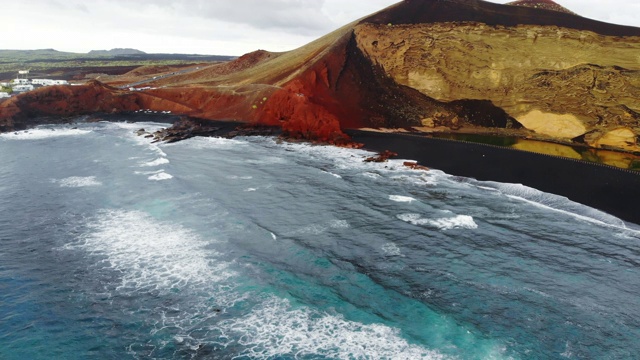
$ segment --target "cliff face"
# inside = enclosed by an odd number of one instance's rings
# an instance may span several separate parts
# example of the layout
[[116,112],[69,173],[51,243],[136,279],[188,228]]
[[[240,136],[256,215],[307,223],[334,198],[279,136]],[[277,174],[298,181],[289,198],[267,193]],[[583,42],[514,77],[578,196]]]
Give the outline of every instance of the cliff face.
[[339,142],[345,140],[341,129],[366,127],[417,128],[444,127],[452,131],[467,127],[488,128],[497,133],[525,127],[536,137],[561,141],[580,141],[595,147],[608,146],[619,149],[637,151],[636,138],[640,131],[640,29],[598,22],[577,16],[550,0],[520,0],[511,5],[500,5],[478,0],[405,0],[358,22],[352,23],[301,48],[285,53],[254,52],[228,63],[209,66],[196,71],[167,77],[152,84],[156,89],[139,92],[129,92],[94,83],[81,87],[43,89],[0,103],[0,118],[5,130],[37,115],[69,115],[97,111],[116,112],[142,109],[163,110],[210,119],[228,119],[279,126],[293,136]]
[[[449,102],[461,99],[481,99],[490,101],[527,128],[541,134],[556,138],[575,138],[589,133],[588,140],[591,144],[608,142],[602,138],[610,132],[624,128],[637,135],[640,129],[640,37],[616,37],[599,35],[590,31],[570,29],[553,26],[524,25],[513,27],[494,26],[478,23],[445,23],[389,26],[365,23],[357,26],[355,32],[358,47],[376,64],[398,83],[413,88],[438,101]],[[632,144],[621,146],[631,149],[636,141],[629,138]]]
[[43,88],[13,97],[0,103],[0,130],[9,131],[16,129],[23,129],[30,125],[34,118],[40,116],[65,116],[85,114],[96,112],[116,112],[137,109],[135,95],[118,93],[115,89],[97,82],[92,82],[86,85],[77,87],[57,86]]

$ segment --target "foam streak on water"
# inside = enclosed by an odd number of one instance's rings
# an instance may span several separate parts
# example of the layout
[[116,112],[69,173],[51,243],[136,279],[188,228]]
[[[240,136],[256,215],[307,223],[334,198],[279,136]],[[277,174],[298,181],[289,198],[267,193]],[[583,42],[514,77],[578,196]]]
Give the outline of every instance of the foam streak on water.
[[88,177],[71,177],[59,180],[52,180],[52,182],[57,183],[62,187],[76,188],[83,187],[89,187],[100,186],[103,184],[94,176],[90,176]]

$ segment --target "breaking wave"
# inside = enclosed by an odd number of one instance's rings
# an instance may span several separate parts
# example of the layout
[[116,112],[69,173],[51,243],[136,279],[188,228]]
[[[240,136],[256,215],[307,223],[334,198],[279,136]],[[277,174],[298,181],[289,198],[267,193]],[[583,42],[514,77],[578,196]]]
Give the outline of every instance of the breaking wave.
[[410,197],[395,195],[390,195],[389,198],[389,200],[396,202],[405,203],[411,203],[417,200],[411,197]]
[[0,134],[0,139],[19,140],[39,140],[58,137],[76,136],[80,136],[85,135],[92,132],[89,130],[72,129],[58,128],[54,129],[52,128],[34,128],[34,129],[19,131],[17,132]]
[[438,228],[440,230],[465,229],[477,229],[478,226],[472,217],[467,215],[459,215],[452,217],[434,219],[424,218],[419,214],[410,213],[408,214],[401,214],[397,216],[400,220],[419,226],[426,226]]
[[89,187],[101,186],[103,184],[97,180],[96,176],[90,176],[88,177],[69,177],[64,179],[58,180],[53,180],[51,181],[58,184],[62,187],[74,188]]
[[141,163],[140,166],[143,167],[154,167],[162,165],[168,164],[171,162],[166,158],[158,158],[154,160],[149,162]]
[[158,181],[169,180],[173,178],[173,176],[163,171],[160,172],[152,175],[148,177],[148,179],[154,181]]
[[484,182],[490,187],[497,190],[510,198],[528,203],[536,207],[561,213],[582,221],[587,221],[599,225],[617,229],[626,232],[640,235],[640,228],[632,228],[622,220],[614,216],[588,206],[572,201],[565,197],[543,192],[536,189],[519,184],[514,184],[490,182]]

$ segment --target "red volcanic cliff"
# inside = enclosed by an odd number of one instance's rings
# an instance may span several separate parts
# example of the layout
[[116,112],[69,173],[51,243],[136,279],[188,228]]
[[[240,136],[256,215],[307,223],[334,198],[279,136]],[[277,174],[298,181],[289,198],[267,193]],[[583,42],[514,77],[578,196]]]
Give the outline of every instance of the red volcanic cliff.
[[83,86],[74,87],[66,86],[53,86],[39,89],[13,97],[0,103],[0,129],[9,130],[26,128],[33,118],[40,116],[67,116],[100,112],[117,112],[138,109],[136,96],[120,92],[115,89],[95,81]]

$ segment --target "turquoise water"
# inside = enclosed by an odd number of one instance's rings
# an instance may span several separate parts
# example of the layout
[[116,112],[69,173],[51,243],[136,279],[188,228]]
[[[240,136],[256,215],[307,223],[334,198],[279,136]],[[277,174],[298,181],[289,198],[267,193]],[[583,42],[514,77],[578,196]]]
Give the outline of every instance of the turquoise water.
[[633,359],[639,352],[640,234],[638,227],[582,205],[520,185],[483,182],[448,175],[438,171],[423,172],[405,169],[400,159],[383,164],[364,163],[366,151],[284,143],[263,137],[233,139],[198,138],[170,145],[152,144],[132,133],[140,127],[152,130],[161,124],[100,123],[79,125],[77,129],[50,125],[0,138],[0,359],[172,358],[225,359]]

